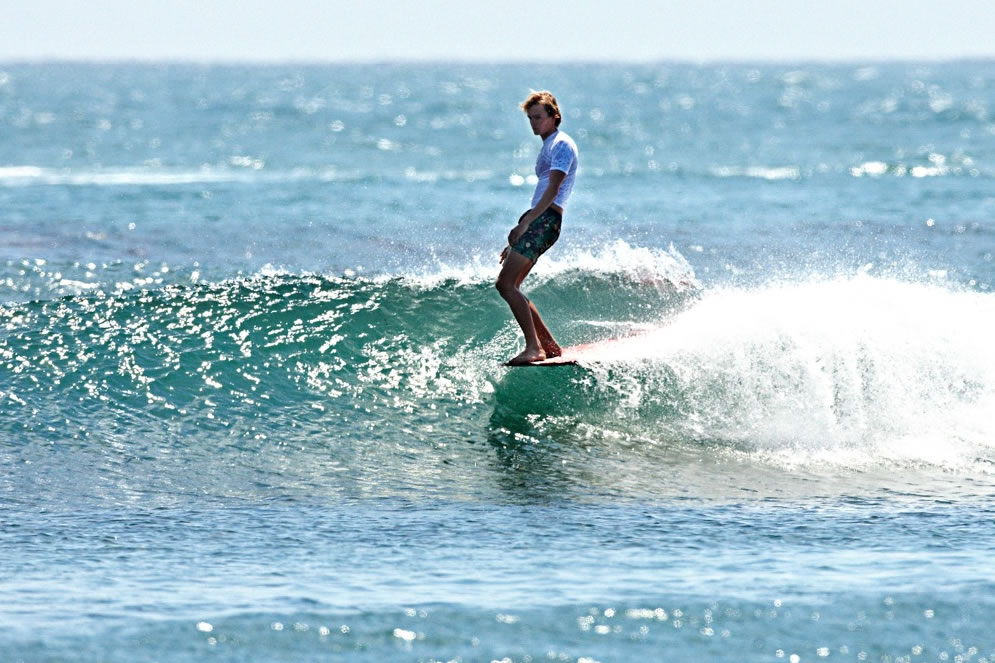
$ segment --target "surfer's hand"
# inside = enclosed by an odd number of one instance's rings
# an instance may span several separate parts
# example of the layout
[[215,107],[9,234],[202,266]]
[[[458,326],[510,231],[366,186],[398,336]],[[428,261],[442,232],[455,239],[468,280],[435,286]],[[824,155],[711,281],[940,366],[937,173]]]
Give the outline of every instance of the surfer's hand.
[[533,218],[527,218],[533,210],[531,208],[521,215],[516,226],[510,231],[508,238],[508,242],[510,246],[513,246],[528,228]]
[[524,223],[520,222],[516,227],[511,230],[508,237],[508,241],[509,245],[514,245],[525,231],[528,229],[528,223]]
[[503,264],[510,250],[510,246],[506,246],[503,250],[500,255],[499,262],[499,264]]

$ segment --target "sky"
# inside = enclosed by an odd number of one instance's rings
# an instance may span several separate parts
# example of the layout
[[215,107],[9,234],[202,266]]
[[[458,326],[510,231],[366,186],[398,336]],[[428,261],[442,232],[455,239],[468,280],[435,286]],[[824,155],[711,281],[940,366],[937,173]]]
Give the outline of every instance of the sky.
[[346,62],[431,60],[509,62],[564,61],[662,61],[926,60],[995,57],[995,0],[498,0],[157,0],[25,0],[7,3],[0,13],[0,61],[51,60],[151,60],[279,62],[285,61]]

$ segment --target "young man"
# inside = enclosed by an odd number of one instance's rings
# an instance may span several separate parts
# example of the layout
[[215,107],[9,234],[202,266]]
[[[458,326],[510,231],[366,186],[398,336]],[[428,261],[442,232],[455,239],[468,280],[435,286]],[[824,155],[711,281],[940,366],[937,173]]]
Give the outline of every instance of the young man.
[[559,131],[561,116],[555,97],[548,91],[533,92],[521,105],[529,119],[533,133],[541,137],[543,144],[536,162],[535,171],[538,181],[531,203],[531,208],[520,217],[518,225],[508,235],[508,245],[501,254],[500,261],[503,265],[496,284],[497,289],[508,304],[525,337],[526,349],[506,363],[510,365],[521,365],[561,355],[561,350],[541,318],[535,306],[520,290],[520,286],[541,254],[550,248],[559,236],[564,206],[572,190],[578,163],[578,152],[574,141],[564,132]]

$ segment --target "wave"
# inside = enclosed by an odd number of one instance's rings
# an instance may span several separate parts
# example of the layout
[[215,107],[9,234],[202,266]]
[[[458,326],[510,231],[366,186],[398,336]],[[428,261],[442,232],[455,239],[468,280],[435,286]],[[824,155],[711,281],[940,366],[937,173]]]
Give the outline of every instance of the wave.
[[166,186],[196,184],[234,183],[269,184],[302,181],[331,182],[356,182],[368,179],[375,179],[375,175],[332,168],[317,169],[311,168],[297,168],[286,170],[264,170],[261,162],[246,157],[233,160],[232,167],[172,168],[121,167],[117,168],[75,170],[50,168],[27,165],[0,167],[0,185],[11,186]]
[[995,323],[995,296],[932,284],[860,275],[776,282],[754,287],[699,287],[678,254],[619,245],[607,253],[576,254],[538,269],[530,294],[564,345],[624,336],[612,349],[582,368],[504,369],[498,364],[520,348],[519,333],[483,270],[440,266],[432,273],[370,278],[291,274],[270,270],[250,278],[208,283],[174,284],[151,290],[88,293],[0,307],[0,398],[5,414],[0,425],[9,438],[50,442],[86,435],[106,439],[145,437],[164,443],[191,445],[210,438],[260,445],[273,437],[312,445],[315,439],[379,440],[425,435],[434,439],[525,439],[553,432],[560,443],[597,441],[641,454],[679,446],[787,467],[822,465],[862,468],[886,463],[990,471],[995,433],[995,358],[987,332]]
[[948,160],[944,155],[931,154],[925,163],[908,163],[902,162],[890,163],[875,160],[863,162],[857,165],[832,167],[824,165],[817,167],[803,167],[798,165],[776,166],[716,166],[708,169],[708,174],[717,178],[751,178],[772,181],[810,179],[826,175],[837,176],[843,174],[856,178],[866,177],[879,178],[884,176],[920,178],[933,177],[991,177],[991,172],[981,168],[969,157],[960,155],[956,158]]
[[592,402],[611,411],[614,419],[630,421],[644,439],[721,440],[759,458],[789,467],[824,464],[863,468],[887,462],[990,470],[995,444],[995,354],[987,331],[995,321],[995,296],[861,275],[849,278],[779,283],[751,289],[717,288],[704,292],[696,303],[659,326],[610,345],[593,364]]
[[410,167],[395,173],[386,175],[380,170],[344,169],[336,167],[297,167],[280,169],[268,168],[262,160],[246,156],[237,156],[219,165],[205,165],[198,168],[153,166],[62,169],[30,165],[0,166],[0,186],[164,186],[229,183],[244,184],[276,184],[296,182],[341,183],[375,182],[385,179],[404,183],[433,184],[440,182],[461,181],[471,182],[503,179],[510,186],[518,187],[532,181],[514,173],[500,177],[495,171],[480,169],[420,170]]
[[757,166],[751,167],[743,167],[724,166],[709,168],[709,172],[712,176],[720,178],[735,177],[757,178],[769,180],[796,180],[801,179],[802,173],[801,169],[796,166],[766,167]]
[[[111,187],[122,186],[160,187],[204,184],[279,184],[299,182],[340,183],[360,183],[386,180],[404,184],[435,184],[439,182],[460,182],[491,181],[496,186],[521,187],[533,181],[515,172],[508,174],[490,170],[440,170],[408,168],[388,175],[381,171],[327,167],[269,168],[260,160],[249,157],[235,157],[228,163],[192,168],[174,167],[112,167],[92,169],[64,169],[26,165],[0,166],[0,186],[14,187],[37,186]],[[691,175],[720,179],[741,178],[774,181],[796,181],[828,176],[847,175],[854,178],[883,176],[921,178],[928,177],[991,177],[993,173],[967,156],[931,154],[923,163],[871,161],[817,166],[802,164],[766,165],[734,165],[674,164],[668,170],[654,166],[646,172],[672,174],[679,177]],[[584,173],[585,177],[617,176],[620,172],[595,169]]]
[[[96,293],[119,294],[171,285],[183,286],[209,283],[209,266],[173,264],[142,259],[137,261],[81,262],[51,261],[35,258],[0,262],[0,302],[29,301]],[[529,283],[543,282],[574,273],[585,272],[611,279],[679,288],[698,288],[693,268],[672,245],[666,250],[632,246],[621,240],[614,240],[595,249],[567,250],[538,264]],[[378,274],[367,278],[377,282],[387,282],[394,278],[421,289],[436,287],[447,282],[463,285],[486,283],[497,276],[495,254],[477,255],[467,262],[452,265],[435,256],[429,247],[430,259],[422,268],[406,270],[398,274]],[[266,264],[256,273],[255,278],[287,277],[300,273],[286,268]],[[342,276],[352,280],[360,276],[355,270],[346,269],[342,275],[327,276],[332,279]],[[98,241],[106,239],[102,233],[87,233],[88,238]]]
[[[434,352],[447,359],[453,372],[464,354],[487,352],[498,342],[497,356],[514,346],[508,314],[485,273],[440,267],[433,273],[368,278],[291,274],[270,268],[253,277],[210,283],[174,283],[151,289],[129,287],[104,290],[96,282],[79,294],[0,307],[0,322],[6,330],[0,344],[4,372],[0,380],[0,398],[25,405],[34,399],[62,401],[68,397],[103,403],[124,413],[184,414],[215,407],[204,403],[227,400],[218,410],[244,412],[275,398],[308,403],[348,393],[362,402],[365,386],[378,381],[377,374],[421,371],[412,364]],[[669,274],[680,265],[668,252],[633,249],[624,253],[625,265],[607,260],[604,253],[580,257],[600,264],[599,272],[559,263],[542,268],[534,279],[533,297],[542,302],[551,321],[565,320],[581,310],[589,317],[636,318],[683,300],[694,276]],[[593,331],[566,331],[580,338]]]

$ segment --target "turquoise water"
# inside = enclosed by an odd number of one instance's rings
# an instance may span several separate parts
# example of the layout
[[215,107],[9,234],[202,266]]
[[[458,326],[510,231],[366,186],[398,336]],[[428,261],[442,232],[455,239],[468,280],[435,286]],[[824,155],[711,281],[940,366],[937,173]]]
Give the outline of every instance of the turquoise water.
[[[643,661],[994,661],[995,348],[995,267],[995,82],[989,62],[765,65],[378,66],[0,65],[0,625],[0,661]],[[527,289],[563,345],[626,337],[598,360],[580,367],[505,369],[500,363],[520,350],[520,335],[493,286],[503,239],[530,199],[530,174],[539,144],[516,105],[533,88],[552,87],[581,151],[581,169],[560,240],[527,280]]]

